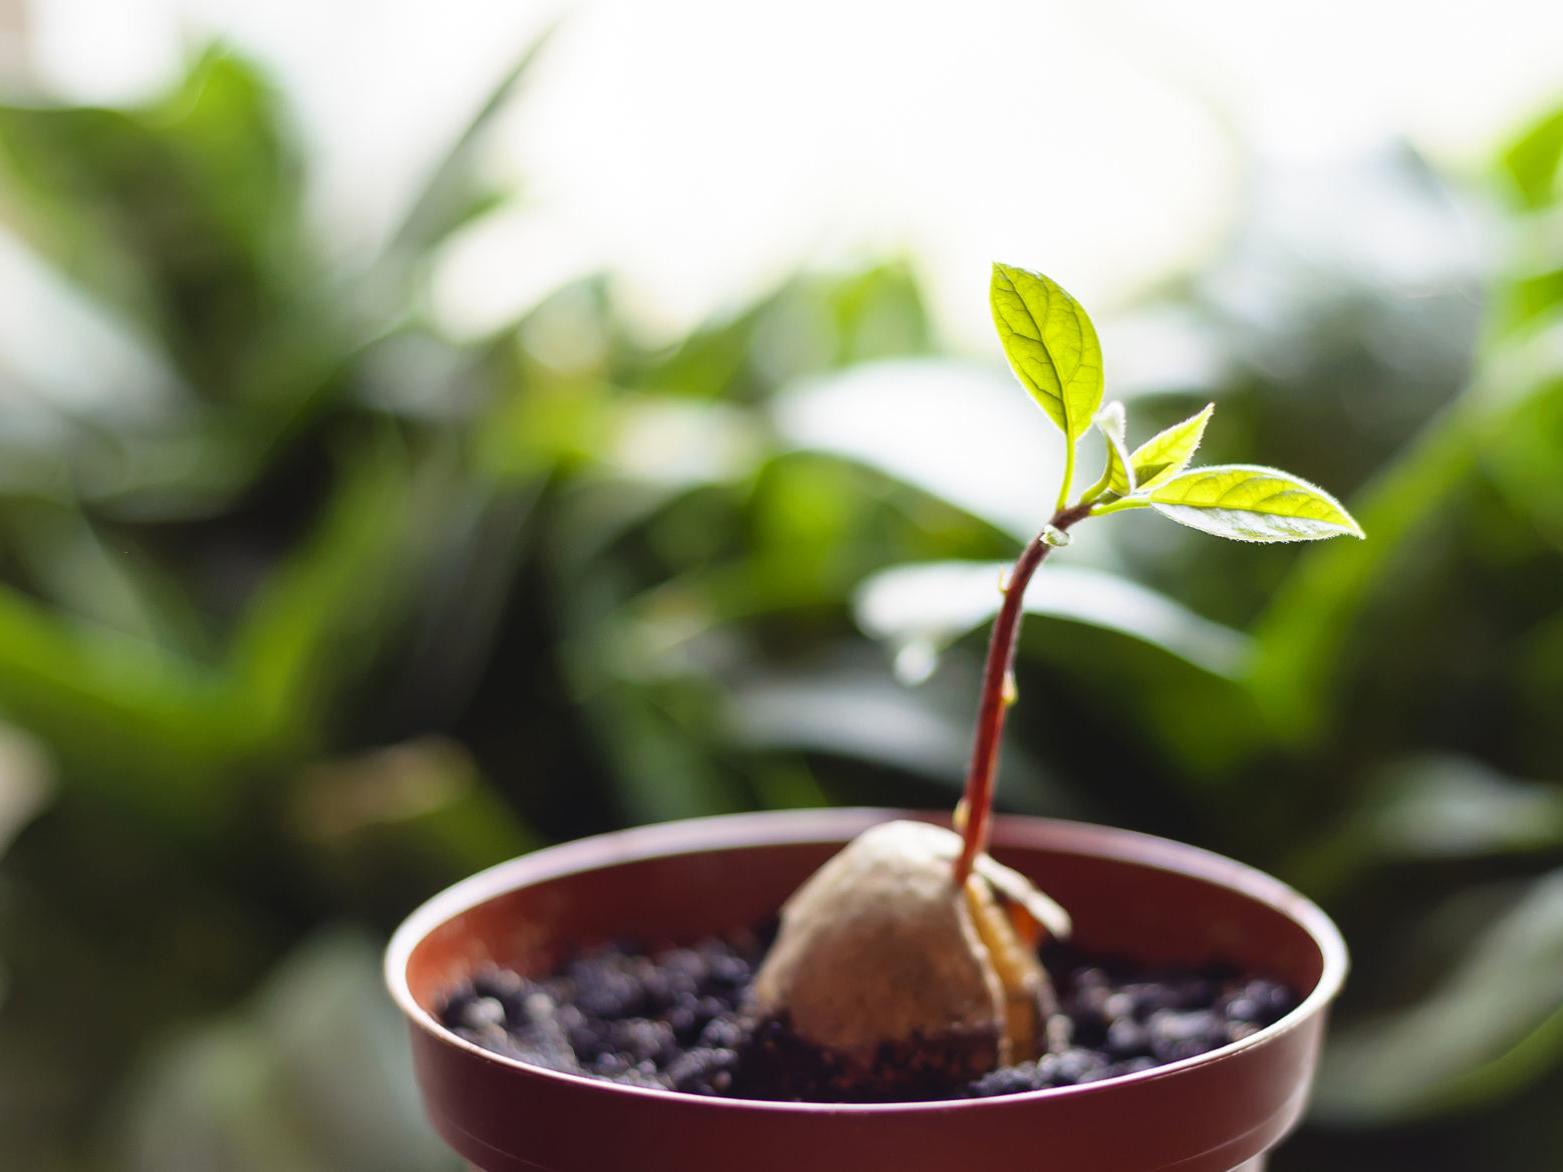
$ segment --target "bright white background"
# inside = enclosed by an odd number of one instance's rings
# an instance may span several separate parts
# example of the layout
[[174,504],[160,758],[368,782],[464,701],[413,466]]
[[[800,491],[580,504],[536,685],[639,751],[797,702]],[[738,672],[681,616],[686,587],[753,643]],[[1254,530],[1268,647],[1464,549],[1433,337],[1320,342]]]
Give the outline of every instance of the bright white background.
[[158,86],[192,46],[218,33],[268,64],[292,99],[317,162],[315,209],[346,257],[373,246],[442,145],[535,32],[562,14],[564,23],[526,95],[495,135],[492,168],[527,198],[469,231],[443,258],[434,287],[435,311],[458,333],[496,324],[566,276],[607,265],[646,328],[674,330],[773,282],[798,263],[907,251],[924,271],[953,338],[968,345],[985,341],[985,266],[995,256],[1047,268],[1091,304],[1110,306],[1201,256],[1231,223],[1252,154],[1296,164],[1329,161],[1402,136],[1453,170],[1477,165],[1500,134],[1563,93],[1563,5],[1535,0],[1328,2],[962,0],[958,5],[848,0],[590,0],[577,4],[496,0],[35,0],[23,38],[34,85],[83,99],[118,100]]

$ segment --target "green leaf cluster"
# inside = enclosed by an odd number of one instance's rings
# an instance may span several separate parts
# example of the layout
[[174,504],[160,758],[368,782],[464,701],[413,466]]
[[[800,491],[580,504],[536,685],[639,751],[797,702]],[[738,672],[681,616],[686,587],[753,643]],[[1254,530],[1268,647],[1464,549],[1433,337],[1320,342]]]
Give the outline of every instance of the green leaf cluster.
[[[430,890],[540,839],[721,810],[842,803],[946,805],[968,755],[973,677],[1002,562],[1057,486],[1064,448],[976,474],[987,495],[950,474],[991,434],[986,395],[1034,421],[1006,374],[941,355],[910,265],[798,275],[680,339],[652,345],[618,317],[611,283],[587,274],[491,336],[462,343],[429,328],[420,307],[442,243],[494,197],[479,116],[378,258],[347,257],[311,233],[300,199],[310,164],[271,85],[241,61],[217,54],[167,98],[119,110],[17,105],[0,111],[0,178],[9,229],[147,361],[126,367],[67,354],[65,391],[98,389],[112,411],[50,393],[55,367],[9,362],[0,443],[0,918],[0,1126],[9,1167],[156,1170],[182,1166],[429,1168],[435,1147],[411,1142],[410,1071],[354,1081],[343,1130],[298,1095],[397,1050],[351,1007],[375,1007],[367,949],[320,948],[319,924],[386,927]],[[1469,256],[1411,296],[1273,246],[1202,258],[1200,280],[1171,283],[1109,333],[1114,384],[1070,401],[1085,488],[1111,469],[1090,508],[1152,498],[1195,462],[1255,455],[1338,489],[1374,540],[1257,553],[1190,538],[1162,558],[1143,525],[1114,526],[1032,580],[1015,671],[1028,704],[1002,754],[1000,790],[1007,808],[1139,827],[1244,854],[1351,923],[1356,978],[1334,1026],[1307,1153],[1331,1171],[1536,1172],[1563,1150],[1559,971],[1563,804],[1557,713],[1563,709],[1563,348],[1563,116],[1552,113],[1516,139],[1485,191],[1506,253]],[[1369,163],[1405,187],[1390,210],[1450,241],[1464,237],[1450,187],[1407,149]],[[1268,315],[1263,363],[1244,359],[1254,322],[1215,294],[1244,265],[1265,289],[1306,287],[1318,312]],[[973,432],[874,426],[887,406]],[[1216,399],[1232,449],[1197,448]],[[277,1029],[324,1005],[334,1029]],[[26,746],[51,769],[28,796]],[[125,1108],[132,1136],[103,1123],[102,1104]],[[1284,230],[1274,215],[1249,221],[1241,238]]]
[[1107,455],[1101,479],[1077,502],[1094,516],[1147,507],[1182,525],[1233,540],[1262,543],[1312,541],[1344,535],[1363,537],[1363,530],[1340,503],[1326,491],[1290,473],[1259,465],[1235,464],[1189,469],[1215,404],[1162,431],[1131,452],[1127,449],[1127,411],[1119,401],[1103,405],[1105,382],[1098,333],[1084,309],[1066,290],[1041,273],[995,262],[989,291],[994,321],[1011,368],[1026,389],[1066,436],[1066,464],[1057,506],[1061,514],[1068,505],[1079,442],[1093,426],[1103,437]]

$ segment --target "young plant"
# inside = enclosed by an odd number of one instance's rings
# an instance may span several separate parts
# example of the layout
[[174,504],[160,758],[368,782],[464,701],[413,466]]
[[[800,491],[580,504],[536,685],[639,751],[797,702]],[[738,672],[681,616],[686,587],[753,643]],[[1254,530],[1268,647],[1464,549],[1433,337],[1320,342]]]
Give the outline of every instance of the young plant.
[[[1025,592],[1033,574],[1054,549],[1068,545],[1070,528],[1086,519],[1148,507],[1182,525],[1233,540],[1264,543],[1320,540],[1345,535],[1364,537],[1361,527],[1332,495],[1297,476],[1266,466],[1239,464],[1189,468],[1214,409],[1214,403],[1130,451],[1127,446],[1127,414],[1121,402],[1102,403],[1106,384],[1098,334],[1084,309],[1061,286],[1039,273],[995,262],[989,291],[993,318],[1013,373],[1065,436],[1065,465],[1054,515],[1021,553],[1003,586],[1003,602],[991,634],[971,760],[958,817],[964,843],[955,868],[956,882],[963,882],[986,845],[1000,741],[1007,711],[1016,698],[1012,669]],[[1079,444],[1094,427],[1105,443],[1105,466],[1100,478],[1071,503]]]
[[[1038,567],[1084,519],[1149,507],[1184,525],[1235,540],[1263,542],[1316,540],[1363,531],[1331,495],[1289,473],[1251,464],[1188,468],[1212,413],[1212,405],[1129,451],[1126,413],[1121,403],[1104,404],[1103,362],[1095,329],[1082,307],[1057,284],[1039,273],[995,263],[990,294],[995,324],[1014,374],[1066,437],[1065,466],[1053,515],[1020,555],[1003,585],[1003,601],[990,638],[969,773],[952,830],[896,821],[865,832],[813,876],[783,908],[781,930],[755,982],[755,1008],[804,1043],[788,1051],[826,1093],[899,1094],[1032,1058],[1053,1047],[1051,987],[1036,955],[1042,935],[1068,935],[1069,916],[1025,879],[986,856],[996,766],[1006,713],[1016,700],[1013,662],[1026,588]],[[1094,428],[1105,442],[1105,467],[1096,482],[1072,499],[1080,441]]]

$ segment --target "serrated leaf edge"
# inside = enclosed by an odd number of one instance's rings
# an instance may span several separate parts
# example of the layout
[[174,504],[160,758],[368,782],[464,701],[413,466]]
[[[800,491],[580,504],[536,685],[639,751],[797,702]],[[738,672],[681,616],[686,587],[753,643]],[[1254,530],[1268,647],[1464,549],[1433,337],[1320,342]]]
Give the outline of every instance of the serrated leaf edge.
[[1211,401],[1200,411],[1189,417],[1162,430],[1134,450],[1129,459],[1138,479],[1141,460],[1155,445],[1171,439],[1187,428],[1195,428],[1194,442],[1181,462],[1169,463],[1138,482],[1138,491],[1142,492],[1166,483],[1186,471],[1203,439],[1203,435],[1216,405]]

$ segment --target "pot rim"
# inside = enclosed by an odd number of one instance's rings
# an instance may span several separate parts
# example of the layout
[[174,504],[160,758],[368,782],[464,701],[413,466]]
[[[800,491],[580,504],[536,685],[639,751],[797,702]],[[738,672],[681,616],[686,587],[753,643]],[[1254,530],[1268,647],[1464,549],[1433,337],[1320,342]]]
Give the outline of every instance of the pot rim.
[[1296,1008],[1274,1023],[1238,1041],[1188,1059],[1088,1083],[981,1099],[916,1101],[866,1104],[775,1101],[698,1095],[664,1089],[629,1086],[594,1077],[561,1072],[494,1053],[460,1037],[421,1007],[413,996],[406,976],[412,952],[433,930],[471,908],[526,885],[655,858],[709,851],[810,843],[833,844],[881,822],[900,818],[948,825],[947,813],[870,807],[845,807],[729,814],[659,823],[588,837],[545,848],[496,864],[441,891],[414,910],[394,932],[385,954],[384,977],[388,992],[409,1021],[439,1042],[518,1073],[575,1085],[583,1092],[665,1099],[720,1110],[760,1111],[787,1114],[824,1112],[868,1116],[983,1109],[1029,1100],[1101,1093],[1114,1087],[1174,1077],[1191,1067],[1216,1065],[1293,1030],[1328,1006],[1338,995],[1350,966],[1345,942],[1337,926],[1314,902],[1267,873],[1212,851],[1142,832],[1076,821],[1012,815],[995,817],[991,839],[996,846],[1024,845],[1027,828],[1046,831],[1055,850],[1110,858],[1212,882],[1267,904],[1302,927],[1320,950],[1323,966],[1316,984]]

